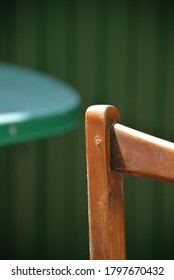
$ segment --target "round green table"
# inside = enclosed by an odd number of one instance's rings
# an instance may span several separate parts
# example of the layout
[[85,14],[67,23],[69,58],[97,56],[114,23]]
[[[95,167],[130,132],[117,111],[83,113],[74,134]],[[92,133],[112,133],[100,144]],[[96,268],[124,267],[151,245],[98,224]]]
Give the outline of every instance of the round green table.
[[72,129],[76,126],[79,120],[80,97],[79,96],[75,89],[61,80],[45,74],[18,66],[9,64],[1,64],[0,65],[0,145],[4,145],[26,141],[51,136],[57,134],[63,133]]

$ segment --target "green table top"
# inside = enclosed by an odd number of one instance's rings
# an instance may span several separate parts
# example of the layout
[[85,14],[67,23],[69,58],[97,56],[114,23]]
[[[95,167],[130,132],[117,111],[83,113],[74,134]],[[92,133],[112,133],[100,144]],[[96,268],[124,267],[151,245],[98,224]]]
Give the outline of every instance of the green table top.
[[72,129],[78,124],[79,117],[80,98],[76,90],[64,82],[56,78],[36,71],[27,69],[22,67],[8,64],[0,64],[0,145],[3,145],[32,140],[57,134],[63,133]]

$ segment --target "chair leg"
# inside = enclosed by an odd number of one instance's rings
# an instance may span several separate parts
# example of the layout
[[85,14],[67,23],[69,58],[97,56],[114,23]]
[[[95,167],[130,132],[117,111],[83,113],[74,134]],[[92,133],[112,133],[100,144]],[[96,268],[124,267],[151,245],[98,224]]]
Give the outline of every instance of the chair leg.
[[100,259],[105,260],[122,259],[126,258],[125,242],[124,211],[124,198],[122,174],[111,169],[111,145],[113,125],[117,122],[119,122],[119,113],[115,107],[106,105],[98,105],[89,107],[86,113],[86,145],[87,165],[88,187],[88,198],[89,220],[90,242],[90,259]]

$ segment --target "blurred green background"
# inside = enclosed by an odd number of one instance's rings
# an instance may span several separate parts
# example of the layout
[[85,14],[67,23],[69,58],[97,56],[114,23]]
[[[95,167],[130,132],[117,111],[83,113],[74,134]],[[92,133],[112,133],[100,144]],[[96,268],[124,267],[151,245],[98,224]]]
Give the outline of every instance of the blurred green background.
[[[174,142],[173,120],[174,116],[174,5],[172,1],[87,0],[0,0],[0,61],[15,63],[37,69],[61,78],[75,87],[79,92],[82,99],[82,117],[81,124],[78,129],[65,135],[0,148],[0,259],[89,259],[88,246],[87,194],[84,130],[84,113],[87,107],[92,104],[103,103],[112,104],[118,107],[121,113],[122,123],[131,127]],[[174,220],[174,185],[153,180],[125,176],[125,203],[127,239],[127,259],[174,259]]]

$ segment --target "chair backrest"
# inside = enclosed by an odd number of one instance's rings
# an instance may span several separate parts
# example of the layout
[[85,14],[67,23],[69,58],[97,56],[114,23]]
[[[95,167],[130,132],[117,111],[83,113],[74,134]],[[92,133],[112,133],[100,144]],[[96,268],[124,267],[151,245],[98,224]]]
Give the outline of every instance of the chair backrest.
[[120,119],[118,110],[114,106],[106,105],[96,105],[88,108],[86,115],[86,145],[87,167],[88,189],[89,232],[90,238],[90,259],[126,259],[125,231],[124,216],[124,197],[123,182],[122,178],[124,173],[128,173],[133,175],[142,176],[174,182],[174,144],[124,126],[119,123]]

